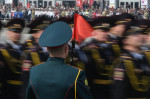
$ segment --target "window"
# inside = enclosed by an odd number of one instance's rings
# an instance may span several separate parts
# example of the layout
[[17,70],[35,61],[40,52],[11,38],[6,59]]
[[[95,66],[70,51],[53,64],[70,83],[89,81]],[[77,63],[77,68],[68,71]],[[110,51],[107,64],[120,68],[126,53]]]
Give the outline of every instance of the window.
[[124,8],[124,2],[120,2],[120,7]]
[[131,2],[131,7],[133,10],[133,2]]
[[47,1],[44,1],[44,8],[48,7],[47,6]]
[[39,7],[43,7],[43,1],[39,1],[38,6]]
[[52,6],[52,1],[49,1],[49,6]]
[[135,8],[138,8],[139,7],[139,3],[137,2],[135,2]]
[[124,5],[124,2],[121,2],[120,5]]
[[34,1],[34,7],[37,7],[37,1]]
[[30,7],[32,5],[32,1],[29,1]]

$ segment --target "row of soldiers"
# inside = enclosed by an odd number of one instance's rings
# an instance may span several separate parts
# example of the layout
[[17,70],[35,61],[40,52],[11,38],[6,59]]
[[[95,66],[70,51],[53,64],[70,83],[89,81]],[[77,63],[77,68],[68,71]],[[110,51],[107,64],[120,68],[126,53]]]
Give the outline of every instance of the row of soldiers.
[[[73,54],[72,65],[85,70],[87,78],[84,83],[89,87],[94,99],[150,99],[150,53],[149,49],[150,31],[150,20],[135,20],[133,16],[129,14],[122,14],[122,15],[107,17],[102,17],[98,18],[88,21],[93,28],[92,36],[87,38],[79,45],[78,42],[75,42],[75,48],[72,45],[74,42],[72,39],[68,45],[70,49],[68,57],[66,59],[66,63],[70,63],[70,58]],[[3,99],[25,99],[25,92],[28,82],[29,76],[29,72],[31,67],[42,63],[46,61],[49,56],[46,47],[39,47],[38,41],[40,36],[44,30],[48,26],[53,22],[45,16],[41,16],[31,22],[28,26],[26,26],[30,28],[29,34],[32,34],[32,38],[28,40],[23,44],[19,43],[21,33],[25,26],[24,20],[20,19],[13,19],[8,22],[6,26],[8,29],[7,33],[8,38],[5,45],[1,44],[0,47],[0,98]],[[62,18],[56,21],[63,21],[69,24],[73,29],[73,19]]]

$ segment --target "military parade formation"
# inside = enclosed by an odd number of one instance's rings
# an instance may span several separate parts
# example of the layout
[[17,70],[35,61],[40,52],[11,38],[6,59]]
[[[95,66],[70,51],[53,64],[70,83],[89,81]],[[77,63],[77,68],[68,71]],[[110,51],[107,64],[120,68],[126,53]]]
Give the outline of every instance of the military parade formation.
[[[75,99],[144,99],[150,99],[150,20],[144,19],[139,20],[135,18],[132,14],[126,13],[122,13],[121,15],[105,16],[94,18],[87,19],[86,17],[82,16],[91,27],[92,31],[89,36],[83,39],[82,42],[77,39],[73,38],[76,29],[75,29],[78,23],[75,24],[74,17],[61,17],[57,20],[53,20],[46,15],[42,15],[33,20],[29,24],[25,24],[25,21],[23,19],[15,18],[8,21],[7,24],[3,24],[3,22],[0,22],[0,29],[5,28],[9,29],[4,33],[8,36],[5,44],[1,43],[0,46],[0,99]],[[26,34],[30,34],[31,38],[27,39],[25,43],[20,43],[22,32],[27,26],[29,29]],[[87,32],[82,34],[87,35]]]

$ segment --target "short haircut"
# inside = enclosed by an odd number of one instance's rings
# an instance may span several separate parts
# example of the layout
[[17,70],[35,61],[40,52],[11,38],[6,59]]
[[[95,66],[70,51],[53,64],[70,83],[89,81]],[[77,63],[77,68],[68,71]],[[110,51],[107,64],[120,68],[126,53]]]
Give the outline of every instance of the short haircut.
[[64,47],[65,48],[67,44],[65,44],[62,46],[54,48],[50,48],[48,47],[47,49],[49,53],[55,56],[56,55],[62,54],[63,52]]

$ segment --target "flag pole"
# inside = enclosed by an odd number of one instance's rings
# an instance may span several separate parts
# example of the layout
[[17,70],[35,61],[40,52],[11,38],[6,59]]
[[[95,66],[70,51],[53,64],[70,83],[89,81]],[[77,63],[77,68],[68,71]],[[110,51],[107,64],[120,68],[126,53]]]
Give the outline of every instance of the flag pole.
[[74,15],[74,33],[72,41],[72,45],[71,54],[72,52],[71,59],[71,65],[74,65],[73,59],[74,55],[75,42],[76,34],[76,12]]

